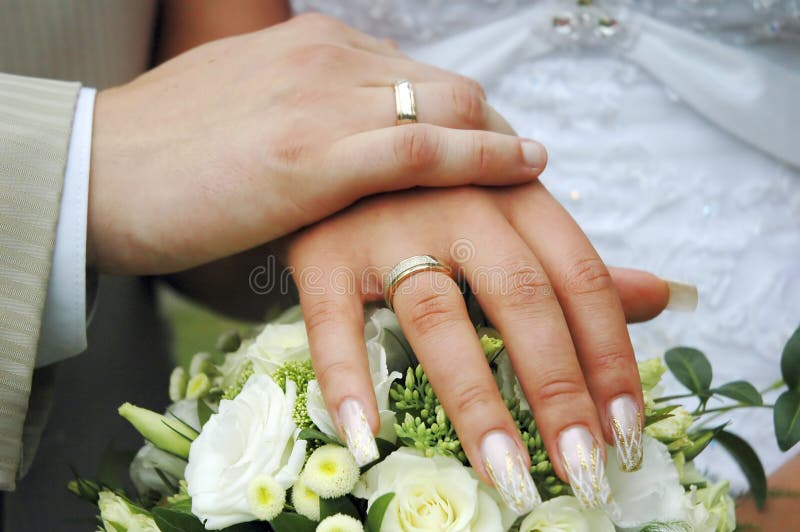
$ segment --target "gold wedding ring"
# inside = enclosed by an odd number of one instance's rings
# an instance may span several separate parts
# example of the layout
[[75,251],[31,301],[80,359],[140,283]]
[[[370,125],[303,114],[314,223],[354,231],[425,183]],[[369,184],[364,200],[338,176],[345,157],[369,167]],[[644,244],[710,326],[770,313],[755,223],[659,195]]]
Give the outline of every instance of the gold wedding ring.
[[416,123],[417,121],[415,99],[413,87],[411,83],[407,80],[400,80],[395,83],[394,87],[396,108],[396,125]]
[[386,304],[390,310],[393,310],[393,298],[400,284],[405,280],[416,273],[424,271],[435,271],[444,273],[452,278],[453,274],[452,269],[435,258],[429,255],[420,255],[411,257],[403,260],[396,264],[385,277],[384,288],[384,297]]

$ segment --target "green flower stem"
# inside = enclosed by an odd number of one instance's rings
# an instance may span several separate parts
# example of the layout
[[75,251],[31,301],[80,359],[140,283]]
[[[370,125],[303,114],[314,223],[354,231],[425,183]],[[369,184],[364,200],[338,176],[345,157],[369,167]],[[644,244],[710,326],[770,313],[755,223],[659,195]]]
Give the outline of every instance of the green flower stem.
[[787,386],[786,385],[783,379],[778,379],[778,380],[766,388],[765,388],[758,393],[762,394],[762,395],[770,391],[771,391],[782,388],[782,387]]
[[696,417],[699,417],[706,414],[714,413],[718,413],[725,412],[741,408],[773,408],[774,404],[754,405],[739,404],[728,406],[702,410],[698,409],[691,414]]
[[656,403],[668,401],[677,399],[693,397],[697,395],[694,393],[688,393],[684,394],[678,394],[669,396],[665,396],[657,398],[656,397],[653,401]]

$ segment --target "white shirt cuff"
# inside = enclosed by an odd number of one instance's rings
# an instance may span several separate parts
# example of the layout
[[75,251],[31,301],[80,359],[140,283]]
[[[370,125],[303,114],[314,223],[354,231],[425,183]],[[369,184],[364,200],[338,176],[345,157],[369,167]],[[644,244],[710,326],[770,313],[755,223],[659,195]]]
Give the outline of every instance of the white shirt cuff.
[[71,135],[56,233],[56,238],[37,355],[36,366],[41,367],[83,352],[87,348],[86,327],[87,323],[86,300],[86,249],[89,177],[94,103],[96,90],[92,88],[81,88],[78,96]]

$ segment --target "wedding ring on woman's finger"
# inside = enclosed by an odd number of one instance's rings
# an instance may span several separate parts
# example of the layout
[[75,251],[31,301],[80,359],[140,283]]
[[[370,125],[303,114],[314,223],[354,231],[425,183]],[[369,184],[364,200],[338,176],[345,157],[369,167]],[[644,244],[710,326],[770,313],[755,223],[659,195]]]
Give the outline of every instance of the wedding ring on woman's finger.
[[417,273],[425,271],[433,271],[445,273],[453,279],[453,272],[450,267],[442,263],[434,257],[429,255],[419,255],[407,258],[396,264],[385,277],[384,286],[384,297],[386,304],[390,310],[393,310],[393,300],[398,288],[402,282]]
[[417,123],[415,98],[413,86],[408,80],[399,80],[394,85],[396,112],[396,124],[399,125]]

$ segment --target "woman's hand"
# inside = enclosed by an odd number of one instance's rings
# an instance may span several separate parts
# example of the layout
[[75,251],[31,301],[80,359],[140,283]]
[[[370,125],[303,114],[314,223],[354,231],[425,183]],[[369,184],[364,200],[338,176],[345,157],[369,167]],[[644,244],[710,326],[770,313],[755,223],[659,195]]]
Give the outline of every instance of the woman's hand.
[[[484,108],[480,87],[464,78],[406,59],[390,45],[318,15],[308,15],[265,30],[208,43],[176,57],[127,84],[99,93],[95,109],[89,202],[88,263],[107,272],[147,274],[166,273],[192,267],[259,245],[334,213],[362,197],[379,192],[424,186],[515,184],[534,180],[545,164],[546,155],[540,145],[508,135],[466,129]],[[394,82],[406,78],[415,83],[422,124],[395,128]]]
[[[559,476],[569,481],[583,505],[597,507],[609,501],[604,471],[604,442],[615,443],[625,469],[635,470],[641,461],[642,401],[641,387],[622,305],[610,274],[581,230],[540,183],[499,189],[468,187],[407,191],[368,199],[287,239],[286,255],[297,285],[308,331],[314,367],[329,411],[361,465],[378,457],[372,436],[380,426],[363,337],[363,302],[383,299],[382,275],[399,261],[412,255],[431,254],[449,265],[467,281],[493,325],[502,333],[509,355]],[[527,471],[529,461],[518,432],[500,395],[457,286],[445,273],[419,272],[401,283],[393,300],[400,324],[457,431],[468,458],[482,477],[493,482],[511,507],[523,514],[536,504],[538,496]],[[640,316],[659,312],[669,300],[668,284],[649,274],[622,271],[622,293],[651,303],[628,306]]]

